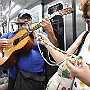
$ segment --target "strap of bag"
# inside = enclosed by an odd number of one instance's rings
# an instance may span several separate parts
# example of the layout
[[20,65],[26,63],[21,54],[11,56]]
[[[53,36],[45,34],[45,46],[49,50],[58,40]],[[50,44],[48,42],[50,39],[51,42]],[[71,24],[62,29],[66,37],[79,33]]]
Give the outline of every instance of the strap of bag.
[[87,31],[86,31],[82,38],[82,40],[80,44],[75,51],[78,50],[76,54],[77,56],[79,54],[84,43],[86,37],[89,32]]
[[[77,56],[79,54],[82,47],[84,43],[85,39],[89,32],[87,31],[86,31],[82,38],[82,40],[80,44],[74,52],[75,54],[76,50],[78,50],[76,54]],[[72,90],[73,85],[75,78],[74,76],[74,78],[71,86],[71,90]]]

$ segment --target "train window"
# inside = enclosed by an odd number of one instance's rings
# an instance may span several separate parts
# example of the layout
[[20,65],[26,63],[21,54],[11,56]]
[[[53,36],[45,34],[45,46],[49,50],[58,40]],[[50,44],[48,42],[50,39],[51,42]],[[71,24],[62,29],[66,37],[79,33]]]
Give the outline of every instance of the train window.
[[49,6],[48,13],[49,14],[51,14],[59,10],[63,9],[63,5],[60,3],[55,5],[54,5],[50,7]]

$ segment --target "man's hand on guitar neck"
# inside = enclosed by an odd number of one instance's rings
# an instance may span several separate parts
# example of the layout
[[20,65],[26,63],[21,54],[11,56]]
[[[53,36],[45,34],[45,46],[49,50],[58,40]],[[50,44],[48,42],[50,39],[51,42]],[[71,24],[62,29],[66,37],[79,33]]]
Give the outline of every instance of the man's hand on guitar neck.
[[50,18],[46,18],[42,19],[41,27],[42,25],[42,27],[48,35],[49,40],[56,46],[57,44],[57,40],[54,33],[53,28],[49,19]]
[[49,19],[47,18],[43,18],[45,19],[42,19],[41,27],[42,25],[42,27],[45,31],[47,33],[53,32],[53,28]]
[[8,39],[4,38],[2,39],[0,39],[0,47],[5,48],[6,47],[8,43]]

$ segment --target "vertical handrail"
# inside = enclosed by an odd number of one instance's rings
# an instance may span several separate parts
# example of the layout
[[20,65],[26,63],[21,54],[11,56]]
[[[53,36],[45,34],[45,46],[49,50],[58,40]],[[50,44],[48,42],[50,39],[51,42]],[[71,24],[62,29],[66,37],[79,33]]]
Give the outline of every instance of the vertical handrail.
[[76,31],[76,0],[72,0],[72,8],[74,8],[74,13],[72,15],[72,22],[73,34],[73,43],[75,41],[77,36]]
[[10,20],[11,8],[11,4],[12,0],[10,0],[9,5],[9,9],[7,19],[7,31],[8,33],[10,28],[9,27]]

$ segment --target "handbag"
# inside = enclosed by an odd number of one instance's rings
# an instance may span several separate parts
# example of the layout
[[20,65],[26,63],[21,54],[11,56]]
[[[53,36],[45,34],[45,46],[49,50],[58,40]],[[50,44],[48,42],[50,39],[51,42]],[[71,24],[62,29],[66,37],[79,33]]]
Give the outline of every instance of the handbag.
[[46,89],[47,90],[64,90],[62,89],[70,90],[70,85],[71,87],[72,83],[73,80],[69,78],[67,78],[63,77],[65,76],[61,77],[59,72],[57,71],[51,78],[48,83]]
[[77,64],[79,66],[82,60],[82,57],[74,55],[73,55],[69,57],[68,57],[63,60],[62,64],[60,64],[58,69],[56,73],[51,77],[47,85],[46,90],[71,90],[71,88],[74,78],[70,73],[69,69],[67,68],[66,61],[68,60],[73,64]]
[[50,79],[47,85],[46,90],[72,90],[73,84],[75,79],[76,78],[72,76],[69,71],[67,67],[66,62],[68,60],[73,64],[77,64],[79,66],[81,64],[82,58],[81,56],[75,56],[78,55],[79,52],[83,44],[88,33],[88,31],[86,31],[86,33],[84,35],[80,44],[77,48],[74,53],[75,53],[77,49],[78,51],[76,55],[72,54],[71,57],[67,57],[67,58],[63,60],[63,63],[59,65],[59,67],[57,71]]
[[90,90],[90,87],[85,84],[77,78],[75,78],[73,83],[72,90]]

